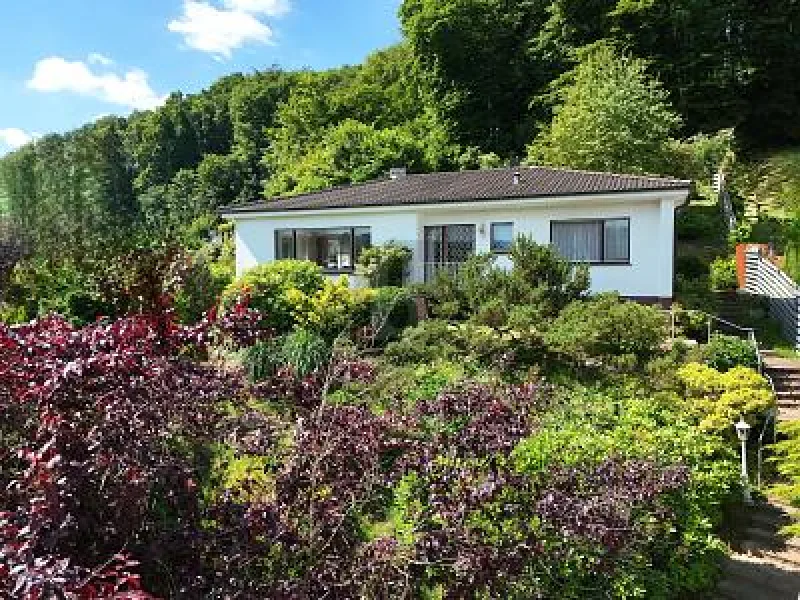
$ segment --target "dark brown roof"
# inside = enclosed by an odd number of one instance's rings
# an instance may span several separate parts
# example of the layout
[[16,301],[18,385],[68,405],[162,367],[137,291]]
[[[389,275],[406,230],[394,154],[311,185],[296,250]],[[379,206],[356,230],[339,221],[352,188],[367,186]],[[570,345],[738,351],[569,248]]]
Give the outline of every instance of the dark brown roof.
[[[688,189],[691,185],[690,181],[650,176],[628,175],[539,167],[507,168],[412,175],[391,179],[379,180],[357,185],[338,187],[292,197],[274,198],[246,204],[234,205],[220,209],[222,214],[254,212],[283,212],[288,211],[431,204],[591,194]],[[519,184],[514,184],[514,172],[520,173]]]

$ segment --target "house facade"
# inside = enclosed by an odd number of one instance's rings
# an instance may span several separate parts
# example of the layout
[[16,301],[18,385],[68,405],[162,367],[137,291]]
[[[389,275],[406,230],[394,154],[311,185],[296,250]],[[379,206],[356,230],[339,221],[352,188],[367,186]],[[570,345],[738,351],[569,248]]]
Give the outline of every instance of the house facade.
[[393,241],[410,247],[413,256],[409,276],[411,282],[427,281],[442,270],[454,271],[474,253],[489,252],[497,254],[499,264],[511,264],[507,254],[514,236],[526,233],[539,243],[553,245],[566,259],[590,264],[592,292],[617,291],[624,296],[649,301],[668,301],[673,295],[675,209],[686,202],[691,188],[690,181],[537,167],[512,168],[413,175],[395,171],[389,179],[286,198],[228,207],[220,213],[235,224],[237,270],[239,274],[261,263],[286,258],[306,259],[317,263],[330,275],[352,274],[361,249]]

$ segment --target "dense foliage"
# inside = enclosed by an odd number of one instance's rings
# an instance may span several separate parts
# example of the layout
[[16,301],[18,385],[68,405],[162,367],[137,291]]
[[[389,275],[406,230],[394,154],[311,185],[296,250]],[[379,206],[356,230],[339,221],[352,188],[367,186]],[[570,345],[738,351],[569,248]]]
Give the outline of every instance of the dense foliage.
[[[586,298],[586,277],[548,250],[522,238],[513,249],[519,263],[508,273],[479,256],[452,285],[463,314],[449,322],[434,319],[406,329],[382,351],[378,332],[408,295],[398,289],[355,290],[324,280],[315,264],[281,262],[249,272],[226,291],[221,306],[190,326],[176,324],[167,299],[133,316],[77,327],[56,316],[0,331],[0,402],[6,451],[0,457],[1,591],[22,598],[382,598],[585,597],[587,593],[679,599],[712,588],[724,548],[716,534],[739,482],[730,422],[741,415],[756,425],[775,402],[763,378],[741,366],[722,374],[704,365],[682,365],[686,352],[661,350],[666,324],[660,311],[607,296]],[[545,373],[561,385],[545,383]]]
[[612,48],[601,46],[591,49],[574,71],[565,75],[558,91],[562,101],[550,125],[535,141],[529,150],[529,160],[534,163],[576,167],[594,171],[661,173],[670,171],[670,136],[678,128],[680,120],[669,107],[666,91],[655,81],[648,78],[644,61],[616,56]]
[[613,294],[606,294],[587,301],[576,301],[565,308],[551,325],[546,335],[547,344],[554,350],[577,361],[584,361],[588,359],[599,359],[623,361],[646,361],[657,354],[667,335],[667,318],[661,309],[623,300]]
[[457,273],[442,272],[429,284],[419,290],[428,300],[433,315],[445,318],[471,318],[481,323],[496,326],[504,324],[529,326],[554,316],[571,301],[585,297],[589,287],[589,273],[587,265],[575,265],[561,257],[553,247],[538,244],[528,235],[515,236],[509,254],[512,266],[509,270],[498,265],[496,256],[489,254],[475,256],[463,264]]
[[722,373],[707,365],[690,362],[679,369],[677,375],[684,388],[688,410],[700,419],[699,426],[702,430],[715,431],[722,435],[733,437],[732,423],[744,418],[752,425],[763,421],[768,411],[776,406],[775,399],[766,379],[754,370],[743,366],[735,367]]
[[253,341],[242,332],[256,333],[257,315],[239,305],[230,313],[190,329],[178,327],[166,318],[138,316],[76,329],[56,316],[11,329],[0,328],[0,377],[5,447],[3,452],[2,577],[0,587],[6,595],[27,599],[57,597],[141,597],[142,582],[133,553],[147,564],[142,568],[155,577],[182,554],[186,535],[199,526],[196,473],[186,456],[211,437],[223,415],[221,403],[239,396],[237,379],[181,356],[187,349],[200,349],[217,334],[232,334],[240,341]]
[[[794,507],[800,507],[800,421],[785,421],[779,424],[779,429],[782,439],[771,448],[774,453],[770,460],[775,466],[777,472],[781,478],[779,482],[771,487],[771,491]],[[796,520],[785,528],[785,533],[796,536],[800,534],[800,524]]]
[[[123,117],[106,117],[68,133],[46,136],[0,159],[0,192],[32,255],[14,281],[19,291],[10,303],[28,319],[69,293],[92,314],[105,261],[166,242],[193,250],[213,237],[219,206],[267,195],[296,193],[383,176],[390,167],[407,166],[414,172],[495,166],[519,161],[533,142],[533,159],[593,168],[652,171],[705,179],[720,160],[721,143],[733,129],[744,147],[774,147],[798,142],[797,117],[796,37],[800,11],[789,0],[773,0],[762,8],[743,0],[681,0],[676,4],[606,0],[588,5],[572,0],[512,3],[496,0],[405,0],[398,11],[404,36],[400,44],[372,54],[362,64],[319,72],[286,72],[276,69],[226,76],[196,95],[172,94],[160,108]],[[197,318],[197,310],[188,307],[187,318]],[[690,142],[668,141],[669,134]]]
[[399,243],[391,242],[364,249],[359,257],[355,274],[365,277],[371,287],[401,286],[405,282],[408,266],[411,260],[412,252],[409,248]]
[[704,350],[706,362],[712,367],[724,372],[738,366],[744,366],[754,369],[758,368],[758,362],[757,349],[751,341],[735,336],[720,334],[713,334]]
[[[704,351],[707,364],[686,363],[689,350],[677,343],[666,349],[667,319],[660,311],[611,296],[589,297],[588,270],[523,236],[514,240],[509,270],[485,254],[417,289],[433,318],[418,324],[409,289],[351,289],[346,280],[331,281],[311,262],[277,261],[234,278],[230,233],[214,212],[226,203],[368,180],[402,164],[414,171],[486,167],[518,160],[530,146],[534,159],[592,168],[668,172],[706,179],[730,150],[730,127],[746,145],[797,142],[797,7],[783,0],[760,7],[742,0],[658,2],[600,1],[405,0],[399,12],[405,40],[358,65],[322,72],[267,71],[226,77],[196,96],[173,95],[157,110],[101,119],[69,134],[46,136],[0,160],[1,194],[9,200],[11,235],[0,233],[1,318],[28,323],[0,327],[0,595],[28,600],[56,598],[281,598],[695,598],[712,589],[723,550],[718,528],[740,482],[731,423],[740,417],[757,426],[776,402],[746,343],[716,336]],[[364,251],[359,271],[373,285],[401,285],[409,251],[392,244]],[[704,242],[721,228],[715,206],[680,214],[679,237]],[[681,271],[730,285],[730,264],[684,260]],[[703,328],[684,312],[677,331]]]
[[710,266],[709,273],[710,282],[712,289],[720,291],[726,291],[738,289],[737,266],[734,258],[718,258],[713,261]]

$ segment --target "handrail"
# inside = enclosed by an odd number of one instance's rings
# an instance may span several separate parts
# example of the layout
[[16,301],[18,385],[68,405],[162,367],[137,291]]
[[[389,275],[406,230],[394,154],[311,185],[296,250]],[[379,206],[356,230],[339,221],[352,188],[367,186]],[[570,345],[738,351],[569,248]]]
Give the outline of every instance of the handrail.
[[[681,311],[687,313],[700,314],[705,316],[709,322],[709,337],[710,339],[711,327],[711,322],[716,321],[722,323],[731,328],[750,334],[755,335],[755,328],[749,327],[744,327],[717,316],[698,309],[688,309],[682,308]],[[675,312],[673,308],[668,311],[673,317],[673,334],[675,325],[674,318]]]
[[[757,462],[757,487],[761,489],[764,442],[764,438],[768,430],[770,423],[772,424],[773,440],[775,444],[777,429],[777,424],[779,413],[777,404],[767,411],[765,420],[758,439]],[[755,344],[758,361],[758,372],[765,378],[769,385],[771,392],[777,403],[777,395],[773,379],[764,369],[764,361],[761,349],[756,338]]]
[[[749,327],[744,327],[703,311],[694,309],[681,309],[685,312],[704,315],[708,320],[708,338],[710,342],[712,332],[712,322],[717,321],[723,323],[727,326],[748,334],[748,340],[753,346],[757,363],[757,372],[764,377],[768,384],[773,397],[777,397],[773,379],[764,369],[765,361],[755,333],[755,328]],[[772,426],[774,444],[777,428],[779,410],[775,407],[767,411],[765,421],[758,438],[757,465],[757,486],[761,488],[763,460],[764,439],[771,423]],[[675,311],[670,308],[672,338],[676,338],[676,318]]]

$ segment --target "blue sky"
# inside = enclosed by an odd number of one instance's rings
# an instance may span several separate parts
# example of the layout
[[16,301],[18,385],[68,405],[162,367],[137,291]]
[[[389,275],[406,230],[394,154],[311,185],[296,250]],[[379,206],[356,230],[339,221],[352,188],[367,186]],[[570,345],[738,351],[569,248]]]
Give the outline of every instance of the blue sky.
[[156,107],[170,91],[196,92],[226,73],[250,71],[276,65],[286,68],[324,68],[360,62],[367,54],[401,39],[396,12],[401,0],[30,0],[6,4],[0,24],[0,155],[36,135],[67,130],[106,114],[129,114],[132,110]]

